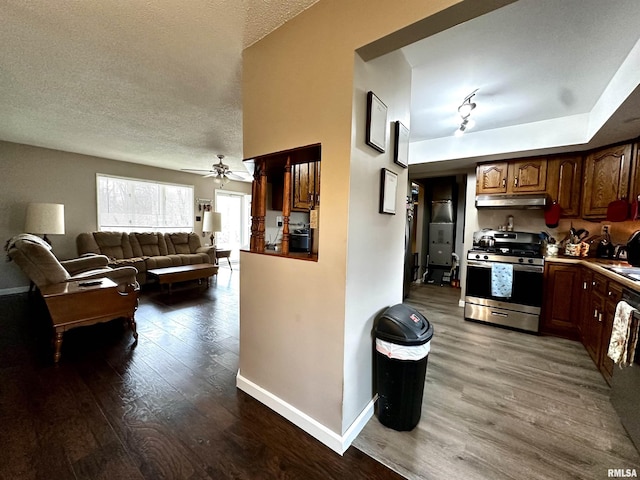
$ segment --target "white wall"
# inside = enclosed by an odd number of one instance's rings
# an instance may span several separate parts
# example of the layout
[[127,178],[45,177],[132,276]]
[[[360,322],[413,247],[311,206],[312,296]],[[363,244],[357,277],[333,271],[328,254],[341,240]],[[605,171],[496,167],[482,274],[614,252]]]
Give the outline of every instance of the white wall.
[[[314,262],[241,252],[242,265],[240,309],[240,367],[238,385],[338,451],[334,440],[346,447],[362,425],[354,427],[349,425],[365,398],[373,398],[369,379],[362,382],[359,377],[371,377],[370,358],[365,359],[360,339],[369,334],[371,318],[380,305],[400,298],[402,283],[402,253],[396,248],[395,227],[405,221],[398,216],[386,220],[377,214],[379,179],[362,158],[352,162],[354,139],[363,124],[354,122],[354,51],[360,47],[409,25],[457,2],[453,0],[424,1],[408,0],[401,6],[382,0],[370,0],[365,3],[322,0],[244,51],[243,95],[244,155],[248,158],[320,142],[322,149],[319,261]],[[373,294],[367,294],[364,309],[360,312],[353,303],[357,298],[346,299],[348,290],[362,289],[356,282],[371,281],[359,270],[361,266],[375,272],[374,291],[390,288],[389,297],[372,303]],[[365,243],[362,226],[377,237],[384,221],[390,225],[391,239],[376,239],[376,246],[347,266],[347,251]],[[389,279],[372,266],[397,256],[398,272],[391,270]],[[385,90],[395,77],[395,71],[386,71],[380,84]],[[373,231],[355,217],[376,218]],[[364,178],[354,172],[364,169]]]
[[[401,52],[396,52],[365,63],[356,54],[354,76],[353,121],[349,208],[344,357],[344,399],[342,427],[345,431],[373,397],[372,375],[372,328],[375,317],[387,306],[402,302],[404,262],[404,244],[408,171],[393,162],[393,121],[400,120],[405,126],[410,127],[411,69]],[[387,150],[382,154],[365,144],[366,116],[366,97],[370,89],[388,106]],[[379,214],[380,176],[383,167],[398,174],[398,186],[396,194],[396,215]]]

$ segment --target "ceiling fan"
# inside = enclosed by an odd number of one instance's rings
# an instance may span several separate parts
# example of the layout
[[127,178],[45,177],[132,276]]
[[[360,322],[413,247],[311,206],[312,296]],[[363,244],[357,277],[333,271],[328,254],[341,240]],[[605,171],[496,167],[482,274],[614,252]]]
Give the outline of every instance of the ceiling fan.
[[238,172],[231,171],[229,166],[223,163],[224,155],[218,154],[217,157],[219,160],[218,164],[213,164],[211,170],[189,169],[182,169],[183,171],[196,172],[207,172],[203,177],[213,177],[214,183],[218,185],[223,186],[231,180],[235,180],[242,181],[247,179]]

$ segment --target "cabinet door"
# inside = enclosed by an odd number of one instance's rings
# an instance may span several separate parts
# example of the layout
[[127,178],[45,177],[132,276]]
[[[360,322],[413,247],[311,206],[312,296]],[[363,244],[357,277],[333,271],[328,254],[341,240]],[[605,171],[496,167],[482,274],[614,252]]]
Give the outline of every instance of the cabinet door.
[[640,142],[638,142],[633,145],[632,154],[632,168],[631,175],[630,196],[630,200],[640,199]]
[[572,339],[578,339],[577,325],[581,282],[580,267],[571,265],[547,264],[545,268],[544,287],[545,294],[541,329],[541,333],[550,334]]
[[578,309],[579,311],[579,316],[577,324],[581,341],[586,345],[586,335],[588,328],[587,322],[590,318],[592,312],[591,307],[591,298],[593,275],[591,269],[584,267],[581,270],[581,288],[579,300],[580,305]]
[[602,324],[604,313],[604,298],[597,292],[593,289],[589,301],[590,309],[589,315],[585,319],[584,328],[585,326],[584,345],[595,364],[599,369],[601,350]]
[[314,186],[314,206],[319,208],[320,202],[320,171],[321,165],[320,160],[314,163],[315,172],[314,179],[315,177]]
[[293,165],[292,171],[293,176],[292,210],[297,211],[309,211],[313,205],[314,179],[314,163],[304,163]]
[[547,160],[544,158],[520,160],[510,163],[508,175],[507,191],[514,193],[527,193],[546,192],[547,166]]
[[614,361],[607,356],[616,308],[618,303],[622,297],[622,286],[615,281],[608,281],[607,294],[605,301],[605,313],[603,317],[602,328],[602,333],[600,351],[600,370],[606,381],[610,384],[613,373]]
[[594,151],[587,156],[585,162],[585,179],[582,203],[582,217],[586,219],[606,219],[607,208],[610,202],[629,197],[629,184],[631,160],[631,144],[626,144]]
[[507,193],[507,176],[508,162],[499,162],[501,163],[483,164],[477,165],[476,178],[476,194]]
[[570,156],[555,157],[548,160],[547,181],[547,192],[553,201],[557,202],[562,209],[561,214],[562,217],[577,217],[580,213],[580,203],[582,183],[582,155],[575,156]]

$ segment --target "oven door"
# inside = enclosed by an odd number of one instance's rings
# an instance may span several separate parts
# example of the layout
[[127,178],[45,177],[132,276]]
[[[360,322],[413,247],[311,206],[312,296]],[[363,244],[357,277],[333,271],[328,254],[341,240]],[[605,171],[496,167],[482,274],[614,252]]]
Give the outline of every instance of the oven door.
[[543,296],[543,266],[538,266],[522,264],[513,264],[513,275],[512,296],[509,298],[491,296],[491,269],[492,265],[499,262],[488,262],[484,261],[468,260],[467,271],[466,296],[476,297],[515,304],[537,307],[541,307]]
[[512,295],[508,298],[491,296],[491,269],[495,262],[468,260],[467,265],[467,271],[465,305],[465,318],[473,320],[507,326],[533,332],[538,332],[540,314],[543,296],[543,266],[523,264],[513,264],[513,272]]

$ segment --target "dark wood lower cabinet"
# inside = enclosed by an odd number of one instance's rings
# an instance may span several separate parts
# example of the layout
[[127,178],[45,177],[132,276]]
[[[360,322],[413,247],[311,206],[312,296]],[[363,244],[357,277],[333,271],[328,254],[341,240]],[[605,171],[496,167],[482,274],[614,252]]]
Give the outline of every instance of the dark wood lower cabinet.
[[546,263],[545,268],[545,295],[542,314],[540,333],[580,340],[606,381],[610,384],[614,366],[613,362],[607,355],[616,307],[622,296],[622,285],[588,268],[577,265]]
[[579,316],[574,304],[578,304],[576,300],[580,295],[581,279],[580,268],[573,265],[546,263],[544,274],[544,284],[545,298],[543,304],[543,311],[540,332],[544,334],[549,334],[575,340],[579,339],[578,320]]

